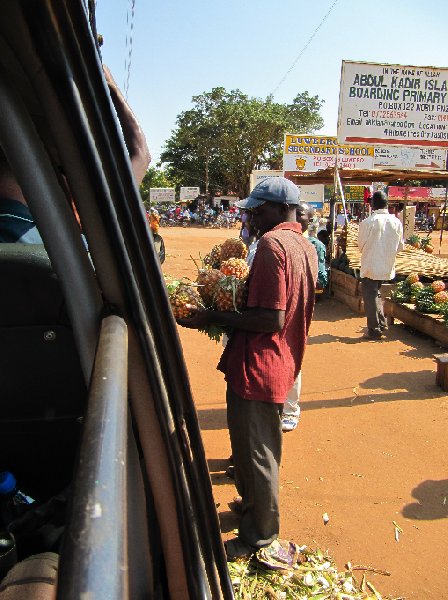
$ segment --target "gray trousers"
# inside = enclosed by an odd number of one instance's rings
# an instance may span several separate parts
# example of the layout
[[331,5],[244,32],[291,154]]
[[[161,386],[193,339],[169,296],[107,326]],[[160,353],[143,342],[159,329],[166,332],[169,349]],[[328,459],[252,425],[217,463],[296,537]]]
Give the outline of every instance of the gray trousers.
[[244,399],[238,396],[227,385],[227,416],[235,473],[235,484],[238,492],[242,499],[242,512],[239,528],[239,539],[253,548],[259,548],[270,544],[279,534],[279,471],[282,449],[281,415],[284,405]]
[[387,327],[387,322],[383,310],[383,305],[380,292],[380,289],[383,282],[380,280],[374,280],[364,277],[362,280],[362,296],[364,300],[365,311],[367,318],[367,325],[370,335],[381,334],[383,330]]

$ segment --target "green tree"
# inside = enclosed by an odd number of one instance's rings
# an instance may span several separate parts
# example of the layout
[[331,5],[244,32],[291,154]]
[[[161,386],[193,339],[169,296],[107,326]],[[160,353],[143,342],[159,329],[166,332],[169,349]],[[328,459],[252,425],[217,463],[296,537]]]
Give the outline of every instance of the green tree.
[[181,181],[186,185],[200,184],[206,192],[218,189],[244,196],[249,193],[249,178],[252,170],[262,168],[281,169],[284,132],[311,133],[324,125],[319,113],[322,102],[317,96],[309,96],[308,92],[299,93],[290,104],[275,103],[270,96],[264,100],[250,97],[238,90],[227,91],[221,87],[192,98],[193,108],[180,114],[177,118],[177,126],[167,143],[161,157],[171,178]]
[[167,175],[164,170],[153,167],[149,167],[139,187],[140,194],[143,201],[146,207],[149,208],[149,192],[150,188],[174,187],[175,185]]

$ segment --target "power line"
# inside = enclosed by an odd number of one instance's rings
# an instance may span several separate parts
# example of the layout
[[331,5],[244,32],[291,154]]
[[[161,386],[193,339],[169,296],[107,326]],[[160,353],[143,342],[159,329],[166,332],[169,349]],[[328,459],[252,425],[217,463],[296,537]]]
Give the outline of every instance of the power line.
[[334,0],[334,1],[330,8],[312,34],[294,61],[289,69],[283,77],[279,82],[273,91],[270,95],[273,96],[278,89],[288,76],[294,68],[299,60],[307,49],[325,22],[336,5],[339,0]]
[[128,95],[130,78],[131,64],[132,60],[133,38],[134,19],[135,9],[135,0],[130,0],[130,9],[128,5],[128,8],[126,20],[127,21],[126,42],[126,49],[127,53],[125,57],[125,76],[124,91],[124,95],[127,101]]

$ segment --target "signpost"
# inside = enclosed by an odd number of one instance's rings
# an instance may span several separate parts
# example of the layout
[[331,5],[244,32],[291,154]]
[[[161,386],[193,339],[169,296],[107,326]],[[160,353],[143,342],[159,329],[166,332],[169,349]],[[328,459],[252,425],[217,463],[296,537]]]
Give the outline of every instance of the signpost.
[[309,204],[315,208],[322,209],[324,200],[324,184],[315,184],[317,185],[298,186],[300,191],[300,201]]
[[255,186],[262,181],[267,178],[275,177],[279,177],[283,176],[283,171],[277,170],[253,170],[250,176],[250,191],[252,191]]
[[374,148],[370,146],[363,147],[358,145],[338,145],[336,137],[312,135],[285,134],[283,165],[285,176],[289,173],[298,172],[314,172],[336,166],[336,158],[338,168],[351,169],[372,169],[374,162]]
[[189,201],[194,200],[200,195],[200,188],[198,187],[181,187],[180,190],[180,201],[185,201],[185,202]]
[[341,144],[379,144],[417,146],[448,147],[448,68],[422,67],[342,61],[342,66],[337,140]]
[[380,146],[375,148],[374,169],[423,169],[427,171],[436,170],[445,170],[447,163],[447,150],[442,149],[422,147],[392,146]]
[[150,196],[149,194],[150,203],[175,203],[175,188],[150,188]]

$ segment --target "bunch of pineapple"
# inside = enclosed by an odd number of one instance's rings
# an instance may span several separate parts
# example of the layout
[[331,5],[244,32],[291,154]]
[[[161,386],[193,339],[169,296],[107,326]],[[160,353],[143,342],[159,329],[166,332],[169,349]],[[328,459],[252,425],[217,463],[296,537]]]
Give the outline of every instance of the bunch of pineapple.
[[[247,248],[240,239],[229,239],[220,245],[220,253],[219,268],[207,268],[207,264],[212,264],[212,260],[203,260],[204,268],[198,270],[196,282],[200,294],[207,308],[222,311],[238,311],[243,307],[245,295],[245,284],[250,270],[244,259],[247,254]],[[215,246],[207,257],[217,253],[217,246]]]
[[[247,295],[246,281],[249,273],[249,268],[244,259],[247,255],[247,248],[241,239],[229,239],[221,244],[213,247],[211,251],[202,261],[202,268],[198,268],[198,274],[195,283],[205,308],[221,311],[239,311],[244,307]],[[212,326],[203,331],[216,341],[219,341],[226,329],[218,326]]]
[[[193,259],[198,269],[198,274],[195,282],[166,280],[170,302],[175,318],[186,318],[192,315],[195,309],[202,308],[221,311],[239,311],[244,307],[247,296],[247,290],[246,281],[250,270],[245,260],[247,253],[247,248],[241,239],[229,239],[224,242],[213,247],[210,253],[205,256],[199,268],[197,261]],[[203,331],[212,339],[219,341],[226,329],[214,325]]]

